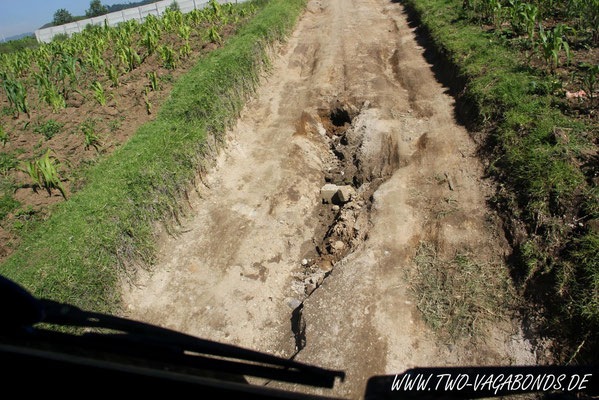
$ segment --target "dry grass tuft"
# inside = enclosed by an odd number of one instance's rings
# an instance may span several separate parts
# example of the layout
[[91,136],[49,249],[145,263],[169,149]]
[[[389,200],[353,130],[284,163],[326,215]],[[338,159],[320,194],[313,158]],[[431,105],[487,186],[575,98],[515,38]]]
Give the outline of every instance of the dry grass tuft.
[[512,309],[514,295],[506,269],[499,263],[484,263],[476,261],[470,253],[458,253],[453,259],[445,260],[439,258],[433,244],[422,241],[413,260],[415,267],[409,277],[412,291],[417,301],[417,306],[426,322],[444,341],[453,342],[461,338],[476,335],[486,323],[505,317],[506,310]]

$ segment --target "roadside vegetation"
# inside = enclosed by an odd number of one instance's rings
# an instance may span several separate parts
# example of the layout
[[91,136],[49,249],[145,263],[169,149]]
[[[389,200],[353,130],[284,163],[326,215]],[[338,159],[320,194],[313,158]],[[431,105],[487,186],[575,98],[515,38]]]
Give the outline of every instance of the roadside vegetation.
[[[115,151],[87,168],[82,174],[85,186],[50,208],[48,215],[32,229],[27,230],[18,249],[0,267],[2,274],[22,284],[35,295],[71,303],[91,310],[114,311],[118,304],[117,271],[132,261],[151,262],[153,254],[152,230],[155,222],[178,216],[185,193],[221,139],[225,129],[234,122],[246,99],[256,88],[260,73],[268,64],[267,47],[275,41],[283,39],[294,23],[304,5],[304,0],[259,0],[232,7],[215,4],[208,9],[183,15],[177,12],[168,13],[162,21],[151,18],[142,25],[130,23],[114,31],[110,28],[98,27],[68,41],[48,45],[60,50],[56,63],[41,64],[52,68],[68,61],[75,51],[87,52],[83,59],[99,59],[104,66],[94,70],[95,61],[77,63],[91,79],[84,79],[88,83],[99,81],[105,91],[114,83],[121,82],[148,57],[158,57],[165,62],[179,60],[186,46],[199,46],[199,41],[206,43],[210,35],[224,44],[198,60],[192,68],[176,82],[168,99],[156,113],[156,117],[137,130],[133,136]],[[8,105],[11,115],[22,117],[38,107],[44,107],[49,118],[54,106],[44,100],[44,85],[35,85],[35,75],[44,72],[36,62],[46,60],[44,51],[40,49],[37,54],[19,55],[18,62],[35,63],[35,67],[8,70],[17,88],[28,84],[25,98],[32,98],[26,103],[17,101]],[[53,86],[61,108],[67,102],[63,94],[87,89],[77,75],[46,73],[49,86]],[[215,21],[230,20],[256,9],[256,14],[225,41]],[[194,17],[202,32],[193,43],[184,39],[175,47],[159,40],[164,35],[164,24],[169,24],[169,32],[184,37],[195,31]],[[87,47],[83,41],[111,34],[118,44],[119,37],[129,38],[120,45],[97,48],[98,41]],[[85,97],[100,110],[102,94],[97,84]],[[149,70],[148,85],[143,95],[148,96],[162,85]],[[19,166],[14,154],[7,154],[2,162],[9,169]],[[10,198],[1,200],[2,210],[15,210],[18,206]],[[88,138],[91,148],[100,143],[90,133]],[[105,69],[111,66],[119,69],[113,78]],[[49,153],[48,162],[57,168],[58,162]],[[15,58],[2,64],[12,66]],[[26,213],[27,207],[22,207],[19,216]],[[41,178],[38,185],[47,189]],[[89,132],[89,126],[80,130]]]
[[413,17],[422,25],[425,34],[432,40],[447,81],[458,94],[458,114],[475,131],[483,131],[482,148],[489,160],[488,172],[497,178],[500,187],[492,202],[504,217],[506,231],[514,249],[512,277],[521,292],[532,305],[525,315],[531,318],[543,318],[538,328],[564,345],[555,347],[557,357],[569,358],[588,354],[596,360],[593,350],[598,345],[596,333],[599,329],[599,163],[597,151],[599,128],[599,3],[595,0],[569,0],[560,2],[547,0],[403,0]]
[[465,252],[456,254],[452,259],[444,259],[438,256],[435,246],[428,242],[421,242],[414,258],[415,269],[407,277],[416,300],[416,305],[423,316],[424,321],[436,331],[439,338],[451,344],[465,337],[472,337],[484,332],[486,323],[497,321],[506,316],[508,311],[514,308],[513,286],[504,266],[491,263],[477,261],[477,255]]

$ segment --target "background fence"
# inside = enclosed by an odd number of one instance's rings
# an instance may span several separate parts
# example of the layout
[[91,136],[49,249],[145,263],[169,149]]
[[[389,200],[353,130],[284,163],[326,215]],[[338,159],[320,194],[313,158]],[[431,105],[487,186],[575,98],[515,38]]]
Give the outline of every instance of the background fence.
[[[115,26],[120,23],[134,19],[141,22],[149,15],[153,15],[158,16],[164,13],[167,8],[174,2],[177,3],[181,12],[186,13],[196,9],[202,9],[208,5],[207,0],[166,0],[158,2],[111,13],[62,25],[36,30],[35,35],[38,42],[50,42],[54,36],[61,34],[71,35],[82,31],[88,24],[99,25],[103,25],[106,20],[109,26]],[[216,0],[219,4],[223,4],[231,2],[238,3],[244,2],[249,0]]]

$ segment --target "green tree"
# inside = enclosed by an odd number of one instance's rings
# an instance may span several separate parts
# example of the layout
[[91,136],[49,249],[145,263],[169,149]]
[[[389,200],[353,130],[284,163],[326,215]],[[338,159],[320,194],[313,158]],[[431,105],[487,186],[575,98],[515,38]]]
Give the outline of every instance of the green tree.
[[108,8],[105,6],[101,4],[100,0],[92,0],[90,3],[90,7],[86,12],[86,16],[89,18],[98,16],[103,15],[108,13]]
[[53,24],[56,25],[60,25],[68,23],[73,21],[73,17],[70,13],[70,12],[63,8],[56,11],[54,15]]

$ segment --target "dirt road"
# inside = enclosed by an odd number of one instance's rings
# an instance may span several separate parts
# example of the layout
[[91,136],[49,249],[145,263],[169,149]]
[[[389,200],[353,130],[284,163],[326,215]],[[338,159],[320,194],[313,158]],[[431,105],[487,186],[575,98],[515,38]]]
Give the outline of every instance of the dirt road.
[[[202,196],[193,202],[194,216],[184,223],[181,234],[164,240],[160,246],[159,261],[150,272],[140,271],[133,285],[123,284],[125,315],[203,337],[289,357],[297,353],[296,360],[347,371],[347,381],[324,393],[359,398],[370,375],[398,372],[413,366],[480,364],[535,363],[535,353],[519,331],[517,323],[508,321],[487,326],[479,338],[446,345],[426,327],[410,293],[406,275],[421,240],[433,244],[441,256],[466,251],[485,260],[502,260],[507,250],[505,240],[491,222],[484,200],[490,191],[469,133],[455,122],[453,100],[433,75],[400,4],[384,0],[311,0],[288,42],[281,47],[255,99],[246,106],[236,127],[229,134],[229,144],[199,190]],[[320,189],[326,182],[350,186],[354,196],[348,201],[322,205]]]

